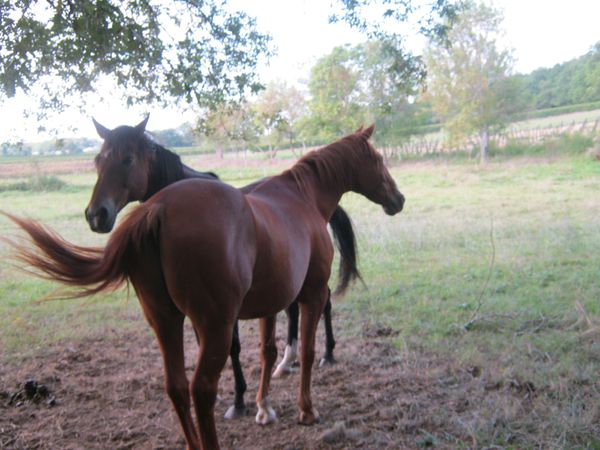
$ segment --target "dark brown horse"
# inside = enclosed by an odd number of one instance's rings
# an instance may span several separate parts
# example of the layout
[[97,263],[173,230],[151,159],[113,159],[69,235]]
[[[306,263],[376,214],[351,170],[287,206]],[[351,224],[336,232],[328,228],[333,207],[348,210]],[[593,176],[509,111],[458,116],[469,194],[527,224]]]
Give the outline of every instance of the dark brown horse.
[[[357,192],[383,207],[387,214],[394,215],[403,209],[404,200],[382,159],[368,141],[373,131],[372,125],[303,157],[291,169],[269,179],[247,193],[220,182],[200,179],[185,180],[168,186],[131,212],[111,236],[104,249],[80,247],[67,242],[37,223],[12,217],[30,236],[38,250],[14,244],[21,260],[45,273],[48,277],[79,288],[75,295],[89,295],[116,287],[129,280],[135,289],[146,317],[157,335],[163,356],[166,375],[166,388],[178,415],[189,449],[219,449],[213,413],[219,376],[229,354],[235,320],[260,318],[261,342],[261,379],[257,397],[259,423],[267,423],[275,415],[268,403],[269,383],[277,352],[275,344],[275,315],[297,299],[301,310],[301,374],[298,400],[301,423],[310,425],[319,418],[312,404],[310,389],[316,328],[328,297],[328,284],[333,256],[333,248],[326,226],[342,195],[349,191]],[[199,338],[199,354],[192,382],[188,383],[184,366],[183,323],[185,316],[190,318]],[[192,418],[190,395],[196,412],[197,428]]]
[[[92,231],[103,233],[111,232],[118,214],[128,203],[135,201],[144,202],[164,187],[183,179],[196,178],[217,180],[218,176],[211,172],[199,172],[183,164],[179,156],[150,139],[145,132],[149,115],[135,127],[123,126],[110,130],[93,119],[94,125],[99,135],[104,141],[95,161],[98,178],[89,203],[85,211],[85,216]],[[352,280],[360,277],[357,267],[356,246],[354,233],[350,219],[339,205],[329,221],[336,245],[340,252],[339,283],[335,293],[342,294]],[[239,358],[241,347],[239,339],[238,327],[236,321],[230,355],[235,382],[235,396],[233,405],[226,411],[225,418],[232,419],[248,413],[244,400],[246,384]],[[299,311],[298,305],[295,301],[286,311],[288,318],[288,338],[283,360],[277,367],[274,376],[280,376],[290,370],[296,358],[297,348]],[[331,301],[328,300],[324,313],[326,348],[321,364],[334,362],[333,350],[335,346],[331,317]],[[266,179],[264,179],[242,188],[242,192],[250,192]]]

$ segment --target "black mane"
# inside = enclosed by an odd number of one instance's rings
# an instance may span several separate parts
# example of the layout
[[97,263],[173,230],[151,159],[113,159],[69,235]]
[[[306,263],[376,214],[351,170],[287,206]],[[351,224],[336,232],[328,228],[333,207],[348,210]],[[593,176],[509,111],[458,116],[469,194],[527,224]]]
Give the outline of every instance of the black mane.
[[180,156],[152,141],[148,137],[144,137],[147,149],[152,150],[153,154],[148,183],[148,189],[142,201],[145,201],[161,189],[171,184],[184,178],[184,171]]

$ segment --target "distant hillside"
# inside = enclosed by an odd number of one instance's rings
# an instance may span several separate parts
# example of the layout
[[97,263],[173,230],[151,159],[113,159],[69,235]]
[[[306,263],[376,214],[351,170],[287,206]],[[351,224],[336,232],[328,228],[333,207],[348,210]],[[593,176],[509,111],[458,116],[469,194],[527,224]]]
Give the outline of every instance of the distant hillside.
[[580,57],[555,66],[551,68],[540,68],[527,75],[516,75],[515,77],[521,85],[525,102],[529,110],[537,110],[572,105],[584,104],[600,100],[600,41],[587,53]]

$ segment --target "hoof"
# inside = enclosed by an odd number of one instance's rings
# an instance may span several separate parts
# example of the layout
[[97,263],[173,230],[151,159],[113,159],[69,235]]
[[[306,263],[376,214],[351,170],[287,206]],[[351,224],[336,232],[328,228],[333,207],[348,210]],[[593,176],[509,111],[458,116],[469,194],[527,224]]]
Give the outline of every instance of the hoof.
[[237,407],[233,405],[229,407],[224,416],[225,419],[229,420],[233,420],[248,416],[250,413],[249,409],[244,405],[243,407]]
[[255,419],[256,423],[263,426],[268,425],[277,421],[277,416],[274,410],[269,405],[265,408],[261,408],[260,407]]
[[291,366],[280,364],[273,373],[272,378],[282,378],[288,375],[297,371],[297,369]]
[[299,424],[309,426],[320,422],[320,417],[316,409],[312,409],[314,410],[311,412],[307,412],[301,411],[300,413],[299,420]]
[[325,366],[333,365],[337,363],[336,359],[332,356],[326,356],[322,358],[321,359],[319,363],[319,368],[321,368]]

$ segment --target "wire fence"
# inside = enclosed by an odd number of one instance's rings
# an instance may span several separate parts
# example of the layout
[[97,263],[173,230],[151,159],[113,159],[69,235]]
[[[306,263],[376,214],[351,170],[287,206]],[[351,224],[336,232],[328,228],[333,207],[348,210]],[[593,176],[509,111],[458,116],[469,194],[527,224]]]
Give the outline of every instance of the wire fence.
[[[527,145],[539,144],[565,134],[580,134],[588,136],[596,136],[600,131],[600,118],[593,120],[586,119],[579,122],[562,123],[532,128],[507,128],[501,132],[490,135],[489,142],[492,147],[501,149],[512,143]],[[433,138],[429,137],[414,137],[398,146],[389,146],[380,148],[387,159],[399,159],[410,156],[420,156],[450,153],[461,151],[471,152],[479,148],[479,137],[474,135],[470,137],[461,143],[453,144],[442,137]]]

